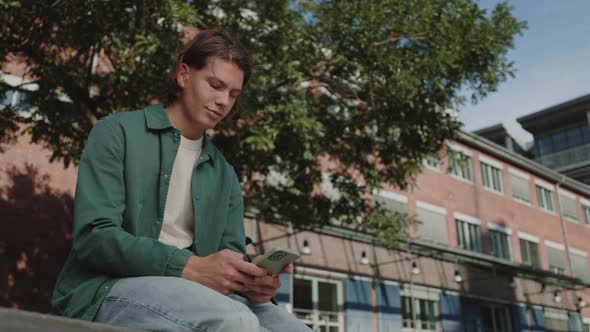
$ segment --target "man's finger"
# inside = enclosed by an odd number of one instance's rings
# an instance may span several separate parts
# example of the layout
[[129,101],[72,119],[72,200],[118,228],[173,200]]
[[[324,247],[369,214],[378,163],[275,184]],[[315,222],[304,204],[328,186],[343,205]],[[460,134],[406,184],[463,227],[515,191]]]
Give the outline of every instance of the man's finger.
[[261,277],[266,275],[267,274],[266,270],[255,265],[251,263],[240,260],[235,262],[234,267],[239,271],[246,274],[253,276]]
[[256,277],[253,276],[239,271],[238,270],[236,274],[233,278],[233,281],[235,281],[239,282],[243,284],[252,284],[256,282]]
[[268,288],[270,287],[251,285],[245,285],[246,289],[245,293],[249,293],[256,296],[264,296],[271,297],[276,295],[276,289]]
[[243,291],[247,289],[247,287],[243,284],[233,281],[226,280],[222,285],[221,285],[224,290],[229,290],[231,294],[231,292],[239,291]]
[[254,284],[260,286],[270,287],[271,288],[276,289],[280,287],[280,282],[277,278],[270,276],[266,276],[262,277],[259,277],[255,278]]

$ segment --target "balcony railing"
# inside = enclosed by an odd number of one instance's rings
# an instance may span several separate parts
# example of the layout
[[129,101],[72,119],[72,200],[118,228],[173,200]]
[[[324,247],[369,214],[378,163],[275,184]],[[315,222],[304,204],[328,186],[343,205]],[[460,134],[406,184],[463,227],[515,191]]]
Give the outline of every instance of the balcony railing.
[[535,158],[535,161],[546,167],[557,170],[578,164],[590,163],[590,144],[583,145],[572,148],[554,153],[541,156]]

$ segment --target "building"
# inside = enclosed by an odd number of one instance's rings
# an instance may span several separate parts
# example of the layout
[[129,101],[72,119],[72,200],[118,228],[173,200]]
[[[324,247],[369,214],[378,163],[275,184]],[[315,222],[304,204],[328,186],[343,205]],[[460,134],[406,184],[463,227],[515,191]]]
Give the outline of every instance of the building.
[[483,137],[505,148],[511,152],[530,158],[534,157],[530,151],[530,147],[528,147],[518,142],[514,136],[507,129],[503,124],[497,124],[474,131],[472,132],[475,134]]
[[534,144],[533,153],[535,161],[543,165],[584,183],[590,184],[590,104],[590,94],[588,94],[519,118],[517,120],[525,130],[529,131],[534,137]]
[[249,219],[249,234],[267,249],[275,245],[290,246],[307,253],[296,264],[296,273],[290,278],[284,277],[280,301],[302,318],[326,331],[583,331],[588,328],[590,313],[585,307],[590,294],[586,289],[590,283],[588,264],[590,225],[590,188],[473,134],[461,133],[458,142],[448,142],[439,160],[428,159],[413,191],[400,191],[390,187],[377,193],[375,198],[393,209],[415,215],[422,223],[410,231],[411,239],[401,250],[389,251],[374,245],[370,237],[343,229],[326,229],[315,232],[299,232],[275,225],[268,225]]
[[[396,250],[387,250],[377,245],[371,236],[340,227],[328,227],[314,231],[301,231],[285,225],[260,222],[252,215],[246,216],[247,232],[257,245],[249,249],[260,253],[274,246],[289,246],[305,254],[296,262],[294,275],[281,277],[282,285],[278,298],[280,303],[320,331],[585,331],[590,325],[590,311],[585,305],[590,300],[588,258],[590,250],[590,187],[545,167],[480,136],[461,132],[457,141],[447,143],[438,156],[424,160],[424,170],[417,180],[417,186],[409,192],[387,187],[375,192],[374,199],[393,210],[410,214],[422,222],[410,230],[409,240]],[[30,144],[26,136],[3,148],[0,159],[0,212],[9,230],[0,237],[0,250],[4,255],[0,280],[0,298],[5,306],[16,301],[47,302],[50,287],[56,278],[66,253],[71,233],[68,216],[76,180],[76,170],[48,162],[49,152],[40,146]],[[44,248],[58,248],[49,255],[43,255]],[[9,102],[19,103],[18,95],[12,95]],[[21,235],[23,228],[27,229],[26,236]],[[44,268],[54,270],[42,274]]]

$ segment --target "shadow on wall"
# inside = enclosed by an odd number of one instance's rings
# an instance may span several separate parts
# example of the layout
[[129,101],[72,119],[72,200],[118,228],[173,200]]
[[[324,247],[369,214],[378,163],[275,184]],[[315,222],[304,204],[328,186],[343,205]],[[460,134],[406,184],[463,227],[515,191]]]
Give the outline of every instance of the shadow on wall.
[[0,306],[40,312],[49,312],[51,307],[51,296],[55,282],[64,263],[71,244],[73,212],[73,197],[68,193],[57,192],[49,186],[50,176],[42,173],[35,167],[27,163],[23,170],[16,167],[9,168],[4,175],[8,177],[8,181],[2,181],[7,184],[0,188]]

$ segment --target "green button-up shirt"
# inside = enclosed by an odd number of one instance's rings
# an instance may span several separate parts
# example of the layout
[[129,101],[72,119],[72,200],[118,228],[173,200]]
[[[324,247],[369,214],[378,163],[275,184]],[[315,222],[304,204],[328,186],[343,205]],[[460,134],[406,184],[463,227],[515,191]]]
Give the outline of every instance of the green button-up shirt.
[[158,241],[163,219],[170,177],[180,141],[180,131],[172,126],[162,104],[158,104],[142,110],[115,114],[99,120],[91,131],[85,146],[80,163],[75,197],[73,246],[57,282],[52,299],[54,312],[68,317],[92,320],[109,291],[118,278],[140,276],[180,276],[187,261],[191,255],[206,256],[226,248],[245,254],[245,239],[243,219],[243,199],[240,186],[235,171],[205,135],[203,142],[203,150],[193,172],[191,185],[194,210],[196,235],[191,250],[177,248]]

